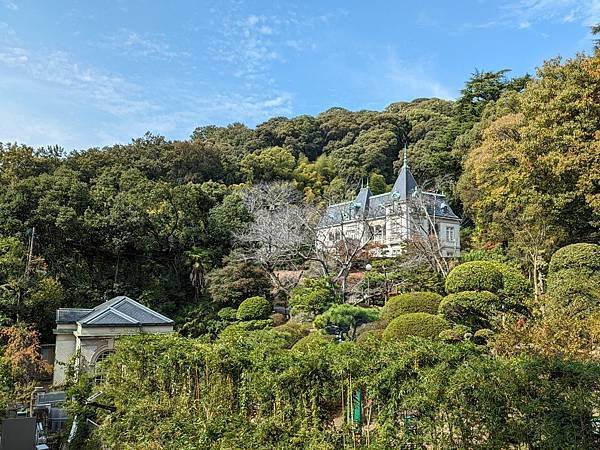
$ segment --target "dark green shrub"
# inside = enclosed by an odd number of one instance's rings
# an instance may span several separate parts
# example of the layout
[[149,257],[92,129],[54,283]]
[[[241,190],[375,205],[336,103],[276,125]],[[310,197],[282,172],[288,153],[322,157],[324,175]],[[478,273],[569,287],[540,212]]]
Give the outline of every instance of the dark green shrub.
[[271,304],[265,297],[255,296],[256,297],[251,297],[243,301],[238,308],[236,316],[238,320],[246,321],[264,319],[268,318],[272,310]]
[[442,331],[449,328],[448,322],[443,318],[439,316],[426,313],[412,313],[399,316],[390,322],[383,333],[383,339],[387,341],[396,340],[403,340],[410,336],[415,336],[432,339],[436,339]]
[[466,291],[447,295],[441,302],[439,308],[439,313],[446,319],[456,324],[464,325],[472,329],[488,328],[493,317],[502,308],[502,303],[497,295],[490,292],[484,291],[479,292],[473,291]]
[[380,319],[386,321],[390,321],[400,315],[410,313],[423,312],[431,314],[437,314],[440,303],[443,297],[437,293],[429,292],[412,292],[402,294],[397,296],[391,297],[381,310]]
[[341,304],[334,306],[315,318],[314,322],[315,328],[320,328],[331,334],[339,335],[351,340],[355,338],[357,327],[363,324],[376,321],[379,316],[379,310],[372,308],[365,308],[347,304]]
[[455,293],[465,291],[482,291],[497,292],[501,290],[503,286],[503,275],[496,263],[485,261],[474,261],[458,265],[448,274],[445,284],[446,291],[449,293]]
[[501,271],[503,281],[502,288],[498,293],[503,299],[509,299],[511,303],[516,303],[521,302],[532,295],[532,287],[530,281],[515,268],[502,263],[495,262],[496,267]]
[[566,246],[558,250],[552,255],[549,267],[549,274],[555,273],[562,270],[569,269],[575,269],[584,270],[588,272],[595,272],[600,271],[600,245],[585,243],[579,243]]
[[219,310],[217,314],[221,319],[229,321],[233,321],[237,320],[237,310],[234,308],[230,307],[226,307]]

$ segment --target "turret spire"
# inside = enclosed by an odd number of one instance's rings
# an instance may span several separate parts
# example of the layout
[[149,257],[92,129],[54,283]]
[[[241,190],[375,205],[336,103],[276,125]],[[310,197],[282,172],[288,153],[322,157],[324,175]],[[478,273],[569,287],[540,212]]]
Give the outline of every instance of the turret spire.
[[407,152],[408,152],[407,148],[407,144],[405,141],[404,147],[403,164],[405,166],[408,168],[408,161]]

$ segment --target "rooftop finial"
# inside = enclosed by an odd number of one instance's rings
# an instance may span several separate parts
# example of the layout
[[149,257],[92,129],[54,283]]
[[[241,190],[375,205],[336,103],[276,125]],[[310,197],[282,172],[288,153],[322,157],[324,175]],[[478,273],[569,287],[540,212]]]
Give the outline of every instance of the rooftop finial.
[[405,141],[404,147],[403,164],[405,166],[408,168],[408,160],[407,155],[408,151],[407,148],[407,144]]

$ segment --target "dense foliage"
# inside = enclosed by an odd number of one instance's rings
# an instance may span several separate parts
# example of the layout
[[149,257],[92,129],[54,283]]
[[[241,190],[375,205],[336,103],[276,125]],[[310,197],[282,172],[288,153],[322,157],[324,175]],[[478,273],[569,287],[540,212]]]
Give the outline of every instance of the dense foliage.
[[442,331],[449,328],[448,322],[440,316],[422,312],[404,314],[397,317],[388,324],[383,333],[383,339],[388,341],[403,340],[411,336],[415,336],[432,339],[436,339]]
[[[456,101],[425,99],[393,103],[382,111],[355,111],[335,107],[315,116],[275,117],[251,129],[241,124],[198,127],[187,140],[173,141],[148,134],[127,144],[66,153],[55,147],[34,149],[20,144],[0,144],[0,409],[26,399],[33,383],[49,375],[40,353],[40,340],[50,342],[56,307],[89,307],[110,296],[124,293],[177,320],[174,335],[139,335],[120,339],[115,353],[98,365],[98,386],[91,373],[69,381],[69,411],[101,425],[94,432],[82,426],[70,448],[379,448],[599,448],[597,417],[600,406],[600,246],[593,244],[600,235],[600,49],[592,55],[545,62],[535,77],[507,78],[507,71],[475,72]],[[438,270],[409,245],[403,255],[388,259],[368,246],[353,253],[350,239],[328,258],[306,250],[315,244],[306,224],[330,202],[352,198],[363,179],[368,179],[374,194],[389,190],[406,148],[415,177],[425,189],[443,191],[456,212],[464,216],[461,240],[464,252],[460,259],[444,262],[449,270]],[[94,409],[84,401],[93,391],[103,391],[103,401],[117,408],[114,412]]]
[[402,294],[390,298],[381,310],[381,320],[390,321],[400,315],[404,314],[422,312],[432,314],[437,314],[439,305],[442,299],[441,295],[431,292],[411,292]]

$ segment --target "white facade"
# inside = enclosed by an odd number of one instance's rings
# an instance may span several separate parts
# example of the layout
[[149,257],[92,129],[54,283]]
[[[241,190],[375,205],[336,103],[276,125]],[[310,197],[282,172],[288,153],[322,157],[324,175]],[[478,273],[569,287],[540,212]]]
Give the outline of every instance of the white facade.
[[373,253],[379,256],[396,256],[402,253],[406,247],[407,243],[430,240],[429,244],[437,249],[442,257],[455,257],[460,255],[460,218],[454,214],[443,195],[420,190],[406,163],[401,169],[392,191],[384,194],[372,195],[368,186],[362,188],[354,200],[329,206],[321,222],[317,238],[319,247],[323,250],[334,249],[343,241],[355,240],[359,245],[369,243]]
[[173,332],[173,321],[127,297],[120,296],[108,301],[92,309],[70,308],[62,308],[57,311],[57,327],[54,331],[56,336],[56,343],[53,382],[54,385],[62,385],[66,380],[66,370],[69,363],[73,362],[78,370],[94,370],[97,361],[113,351],[116,339],[121,336],[143,333],[168,333]]

